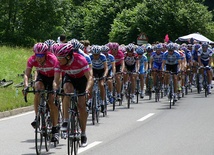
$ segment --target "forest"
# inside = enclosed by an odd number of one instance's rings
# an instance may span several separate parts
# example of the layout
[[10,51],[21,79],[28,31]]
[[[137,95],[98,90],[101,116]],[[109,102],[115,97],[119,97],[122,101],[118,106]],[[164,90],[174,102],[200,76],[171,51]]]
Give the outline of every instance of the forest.
[[167,33],[172,41],[173,41],[179,37],[191,33],[198,32],[212,40],[214,40],[214,4],[212,0],[125,0],[127,1],[121,0],[0,0],[0,45],[18,46],[27,47],[32,47],[35,42],[42,42],[48,39],[56,40],[60,34],[65,34],[68,39],[75,38],[79,40],[89,40],[93,44],[105,44],[110,41],[114,41],[123,44],[127,44],[131,42],[135,42],[139,34],[143,32],[148,36],[150,44],[151,42],[158,41],[162,42]]

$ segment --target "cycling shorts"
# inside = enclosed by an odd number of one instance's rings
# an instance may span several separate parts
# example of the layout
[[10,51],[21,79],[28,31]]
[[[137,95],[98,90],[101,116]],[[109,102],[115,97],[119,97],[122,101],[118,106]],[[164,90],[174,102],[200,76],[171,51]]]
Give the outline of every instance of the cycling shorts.
[[75,78],[71,77],[67,74],[65,74],[63,81],[64,84],[68,82],[72,84],[75,90],[79,93],[84,93],[87,85],[87,78],[84,76],[83,76],[80,78]]
[[157,70],[162,70],[162,63],[155,63],[154,61],[153,66],[153,68]]
[[94,69],[93,67],[93,75],[94,77],[99,78],[103,77],[104,73],[104,69]]
[[45,89],[50,91],[53,90],[53,83],[54,77],[48,77],[40,73],[38,73],[36,80],[36,82],[39,81],[43,83],[45,88]]
[[121,64],[120,64],[116,66],[116,73],[119,72],[121,72]]
[[174,73],[177,73],[178,71],[178,64],[172,65],[170,65],[166,64],[166,71],[170,71]]

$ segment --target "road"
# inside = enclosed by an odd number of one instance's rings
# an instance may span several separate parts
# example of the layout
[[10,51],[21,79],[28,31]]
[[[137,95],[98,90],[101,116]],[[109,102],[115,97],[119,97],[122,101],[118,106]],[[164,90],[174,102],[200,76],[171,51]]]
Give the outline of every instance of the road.
[[[214,95],[212,94],[205,98],[203,94],[196,94],[195,88],[192,93],[179,100],[173,108],[169,110],[169,103],[165,97],[158,103],[153,100],[148,100],[148,95],[138,104],[131,104],[131,108],[127,110],[125,103],[121,106],[116,106],[116,111],[112,111],[110,105],[109,107],[108,116],[100,119],[100,123],[93,126],[89,115],[87,125],[88,147],[79,149],[79,154],[84,155],[167,155],[214,155],[214,123],[213,119],[214,115]],[[30,123],[34,117],[34,112],[29,112],[11,117],[0,119],[0,133],[1,137],[0,146],[0,154],[5,155],[31,155],[35,154],[34,139],[34,131],[30,125]],[[61,139],[59,144],[55,149],[53,145],[48,153],[44,150],[43,154],[66,155],[67,151],[67,145],[65,140]]]

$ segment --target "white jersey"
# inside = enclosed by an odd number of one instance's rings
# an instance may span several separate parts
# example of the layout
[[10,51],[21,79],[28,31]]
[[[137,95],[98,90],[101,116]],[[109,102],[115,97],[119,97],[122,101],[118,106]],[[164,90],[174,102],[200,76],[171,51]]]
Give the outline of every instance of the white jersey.
[[201,61],[205,62],[209,61],[210,57],[212,57],[213,51],[212,53],[212,49],[208,48],[207,51],[203,52],[202,48],[201,47],[198,51],[198,56],[202,57],[201,58]]

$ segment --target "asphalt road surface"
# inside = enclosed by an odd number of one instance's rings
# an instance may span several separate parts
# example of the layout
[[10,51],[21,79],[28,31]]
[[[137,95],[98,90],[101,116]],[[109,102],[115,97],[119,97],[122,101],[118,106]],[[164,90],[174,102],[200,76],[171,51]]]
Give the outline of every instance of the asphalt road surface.
[[[91,116],[88,117],[87,127],[88,147],[78,149],[80,155],[214,155],[214,95],[212,94],[205,98],[204,93],[200,94],[197,94],[194,88],[193,92],[180,99],[172,109],[169,109],[169,103],[166,97],[165,97],[158,102],[154,102],[154,99],[148,101],[148,96],[140,100],[139,104],[131,104],[130,109],[127,109],[125,101],[122,106],[116,106],[116,110],[112,111],[111,105],[108,106],[108,117],[100,117],[100,123],[92,126]],[[35,155],[34,130],[30,125],[30,124],[34,118],[34,112],[28,112],[26,113],[1,119],[0,120],[0,133],[1,137],[0,144],[0,155]],[[60,143],[54,148],[52,144],[50,151],[46,152],[44,148],[42,154],[65,155],[67,154],[67,141],[60,138]]]

